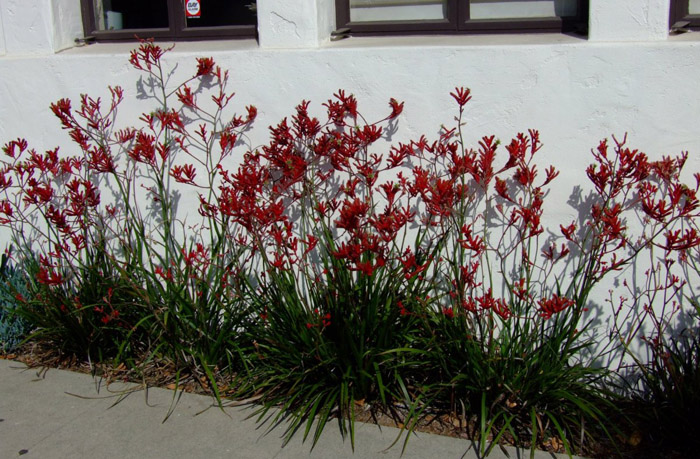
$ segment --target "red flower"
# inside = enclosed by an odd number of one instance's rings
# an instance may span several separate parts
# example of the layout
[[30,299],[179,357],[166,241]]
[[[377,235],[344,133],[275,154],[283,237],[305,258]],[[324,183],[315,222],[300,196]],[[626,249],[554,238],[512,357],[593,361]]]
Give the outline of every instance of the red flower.
[[498,142],[493,135],[489,137],[483,137],[479,144],[480,148],[478,154],[471,172],[473,177],[476,182],[486,189],[494,175],[493,163],[495,159]]
[[427,193],[423,193],[423,198],[430,214],[437,217],[445,217],[452,214],[456,198],[455,185],[453,181],[439,178],[426,188]]
[[550,299],[540,299],[538,303],[540,310],[540,316],[546,319],[550,319],[553,315],[558,313],[573,305],[574,305],[574,301],[569,299],[565,297],[560,297],[554,293]]
[[574,241],[575,234],[576,228],[575,222],[572,222],[569,226],[565,227],[562,225],[560,225],[560,229],[565,238],[569,241]]
[[351,117],[356,118],[357,116],[357,101],[353,95],[345,96],[345,92],[343,90],[339,90],[337,94],[333,94],[342,104],[343,108]]
[[113,173],[116,169],[113,159],[108,147],[94,147],[88,151],[88,159],[87,166],[92,170],[102,173]]
[[207,76],[213,73],[215,67],[215,63],[212,57],[207,58],[196,58],[198,64],[197,69],[196,77],[203,76]]
[[526,285],[526,281],[523,277],[519,281],[515,282],[513,286],[512,291],[516,298],[521,301],[526,301],[530,298],[530,294]]
[[252,123],[255,119],[257,116],[257,108],[251,105],[246,107],[247,115],[246,123]]
[[467,104],[471,99],[470,88],[459,87],[454,89],[456,91],[449,94],[456,100],[460,107],[460,108]]
[[502,298],[493,299],[492,293],[492,289],[490,288],[485,294],[480,297],[477,297],[476,300],[479,306],[483,310],[492,310],[503,319],[505,320],[509,319],[512,314],[510,310],[505,302]]
[[54,194],[53,188],[48,184],[35,183],[30,185],[25,191],[26,195],[23,199],[24,202],[28,204],[42,204],[47,202],[51,200]]
[[172,271],[169,267],[166,272],[162,266],[157,266],[155,269],[155,273],[159,275],[162,279],[166,280],[171,281],[174,279],[172,273]]
[[302,240],[303,243],[307,246],[305,250],[303,255],[305,256],[315,248],[318,242],[318,238],[312,235],[308,235],[306,240]]
[[506,181],[496,177],[495,180],[495,189],[499,196],[508,201],[513,202],[513,200],[510,196],[508,192],[508,187]]
[[177,93],[177,96],[181,103],[187,107],[194,108],[196,107],[196,102],[194,94],[191,90],[189,86],[185,85],[179,89]]
[[187,184],[194,184],[194,180],[196,173],[194,166],[190,164],[187,164],[183,166],[173,166],[170,172],[170,174],[177,182]]
[[52,269],[41,266],[37,275],[37,281],[42,284],[50,286],[59,285],[63,282],[63,277],[59,273]]
[[[18,139],[14,141],[11,141],[4,146],[3,147],[3,152],[8,156],[12,158],[16,158],[27,149],[28,145],[27,141],[24,139]],[[70,107],[70,102],[68,102],[68,106]]]
[[685,229],[685,232],[681,234],[681,230],[667,231],[665,235],[666,239],[666,244],[662,247],[669,251],[683,251],[700,245],[700,236],[695,228]]
[[2,200],[4,201],[0,201],[0,214],[4,215],[9,218],[1,217],[0,218],[0,224],[7,224],[11,222],[11,219],[10,219],[13,215],[13,210],[10,204],[7,200]]
[[59,117],[64,128],[69,128],[73,125],[73,121],[71,110],[71,100],[63,98],[56,102],[51,104],[50,107],[55,116]]
[[356,197],[353,201],[345,200],[340,210],[340,218],[335,221],[337,227],[344,229],[349,232],[357,230],[360,224],[360,220],[364,217],[369,209],[369,204]]
[[136,143],[132,150],[128,154],[133,160],[147,164],[152,166],[156,166],[155,153],[156,155],[155,138],[152,136],[139,132],[136,137]]
[[150,71],[151,67],[155,65],[159,65],[161,57],[163,56],[165,52],[169,51],[175,46],[164,49],[154,44],[154,40],[152,39],[139,39],[140,43],[141,43],[138,49],[132,51],[129,62],[137,69]]
[[393,119],[400,115],[402,113],[404,105],[404,102],[399,103],[396,99],[392,98],[391,98],[389,103],[392,109],[392,111],[390,115],[389,114],[389,119]]
[[461,229],[461,232],[463,236],[463,239],[458,240],[462,247],[468,250],[474,251],[478,255],[482,253],[486,248],[485,244],[483,240],[480,236],[473,236],[472,229],[472,224],[468,225],[464,224]]
[[323,327],[326,327],[331,325],[331,315],[330,313],[326,313],[322,318],[322,323]]

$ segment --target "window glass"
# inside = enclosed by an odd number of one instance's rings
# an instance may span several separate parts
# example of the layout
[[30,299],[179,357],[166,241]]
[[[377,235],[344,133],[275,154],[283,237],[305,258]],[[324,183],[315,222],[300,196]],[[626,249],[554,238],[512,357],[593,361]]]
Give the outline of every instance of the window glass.
[[187,28],[237,25],[252,25],[256,24],[256,17],[254,0],[201,0],[200,13],[200,17],[188,17],[186,22]]
[[470,0],[470,19],[510,19],[533,18],[570,17],[577,15],[577,0]]
[[447,0],[350,0],[350,18],[352,22],[393,21],[412,20],[441,20],[446,18],[446,9]]
[[169,26],[168,21],[168,9],[167,0],[152,0],[148,1],[140,0],[92,0],[94,4],[95,18],[95,25],[98,30],[140,29],[149,28],[166,28]]
[[689,13],[692,14],[700,14],[700,0],[690,0],[689,7]]

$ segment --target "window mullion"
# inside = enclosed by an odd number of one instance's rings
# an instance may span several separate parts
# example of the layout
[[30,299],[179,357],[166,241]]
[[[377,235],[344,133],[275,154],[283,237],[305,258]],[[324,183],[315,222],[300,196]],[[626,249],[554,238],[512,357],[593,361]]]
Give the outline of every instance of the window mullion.
[[449,0],[449,9],[454,18],[456,22],[456,29],[458,30],[462,29],[463,24],[469,21],[470,17],[469,0]]
[[350,22],[350,0],[336,0],[336,19],[337,27],[340,28],[346,27]]
[[182,35],[186,26],[184,11],[183,0],[168,0],[168,14],[169,28],[172,34],[177,37]]
[[[81,12],[83,16],[83,27],[84,33],[86,37],[94,34],[97,29],[95,18],[94,6],[92,0],[81,0]],[[87,18],[87,20],[84,19]]]

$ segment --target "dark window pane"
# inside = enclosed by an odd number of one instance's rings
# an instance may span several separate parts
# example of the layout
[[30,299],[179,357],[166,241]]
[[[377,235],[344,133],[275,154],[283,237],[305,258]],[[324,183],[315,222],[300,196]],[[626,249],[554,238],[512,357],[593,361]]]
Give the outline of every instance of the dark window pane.
[[200,17],[196,18],[187,18],[186,21],[187,28],[211,27],[218,26],[243,25],[256,25],[255,0],[201,0],[200,5]]
[[534,18],[565,17],[569,17],[576,16],[578,5],[577,0],[469,0],[470,8],[470,19],[511,19]]
[[143,29],[144,28],[168,28],[168,0],[93,0],[95,15],[95,22],[97,30]]
[[350,18],[352,22],[392,21],[409,20],[443,20],[446,16],[446,8],[447,0],[350,0]]
[[700,0],[690,0],[689,7],[689,13],[692,14],[700,14]]

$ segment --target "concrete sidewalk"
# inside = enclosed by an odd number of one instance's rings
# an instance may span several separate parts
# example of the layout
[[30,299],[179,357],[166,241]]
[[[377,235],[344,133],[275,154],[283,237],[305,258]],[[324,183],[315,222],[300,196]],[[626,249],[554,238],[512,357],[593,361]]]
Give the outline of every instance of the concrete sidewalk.
[[[258,428],[253,419],[245,419],[251,412],[250,408],[226,408],[224,412],[212,405],[212,398],[184,393],[170,417],[163,423],[173,400],[173,391],[162,389],[134,392],[120,400],[114,384],[108,389],[88,375],[53,369],[43,372],[13,361],[0,360],[0,458],[140,458],[374,458],[378,457],[411,458],[479,458],[466,440],[419,433],[411,439],[402,457],[400,444],[385,451],[399,433],[398,429],[358,423],[353,454],[349,440],[343,441],[334,422],[328,425],[314,450],[310,452],[311,442],[301,443],[301,433],[282,449],[282,428],[267,433],[264,427]],[[527,458],[531,452],[508,448],[504,451],[496,446],[490,458]],[[534,456],[540,459],[565,456],[539,452]]]

